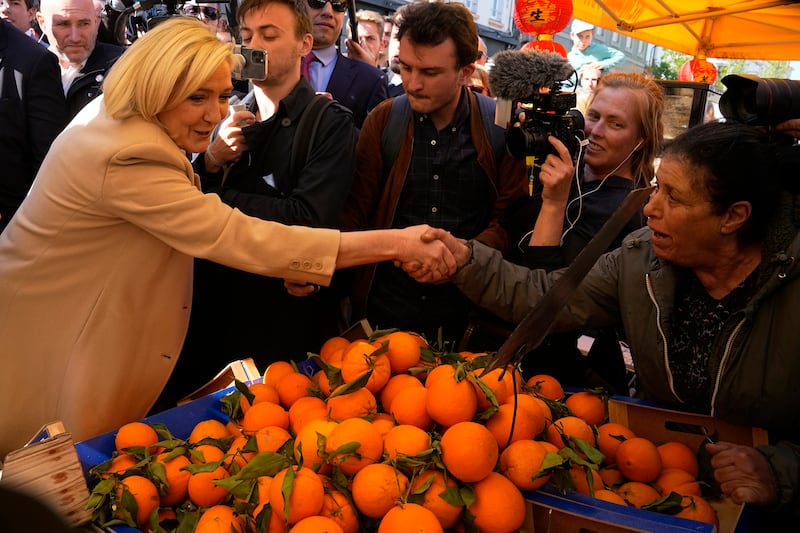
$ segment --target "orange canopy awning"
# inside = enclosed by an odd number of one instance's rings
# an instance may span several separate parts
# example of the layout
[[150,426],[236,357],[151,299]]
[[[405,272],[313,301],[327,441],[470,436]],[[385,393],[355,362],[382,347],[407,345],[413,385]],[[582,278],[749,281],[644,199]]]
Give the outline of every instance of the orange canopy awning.
[[573,0],[573,17],[589,22],[597,26],[622,33],[636,39],[690,55],[711,58],[777,60],[800,60],[800,0]]

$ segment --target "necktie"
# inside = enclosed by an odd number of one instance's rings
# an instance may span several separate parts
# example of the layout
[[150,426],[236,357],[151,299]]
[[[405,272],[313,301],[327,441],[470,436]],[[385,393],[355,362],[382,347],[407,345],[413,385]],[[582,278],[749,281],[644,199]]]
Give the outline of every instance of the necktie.
[[301,64],[301,74],[314,86],[310,73],[309,65],[314,61],[318,59],[313,52],[311,52],[303,57]]

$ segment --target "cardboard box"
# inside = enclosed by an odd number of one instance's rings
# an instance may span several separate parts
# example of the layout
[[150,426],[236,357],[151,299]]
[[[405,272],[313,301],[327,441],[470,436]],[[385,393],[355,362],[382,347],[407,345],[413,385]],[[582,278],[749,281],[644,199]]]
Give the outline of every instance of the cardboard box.
[[[585,533],[607,533],[693,531],[710,533],[717,531],[713,526],[699,522],[648,511],[616,505],[573,492],[563,495],[553,488],[525,494],[532,507],[534,532]],[[669,441],[680,441],[697,451],[706,436],[716,435],[716,439],[745,445],[756,446],[768,443],[767,434],[764,430],[731,424],[708,416],[668,409],[653,403],[625,397],[612,397],[608,403],[609,420],[627,426],[638,436],[647,438],[658,444]],[[755,519],[750,507],[737,505],[727,499],[711,503],[717,511],[720,521],[719,533],[746,533],[755,530]]]

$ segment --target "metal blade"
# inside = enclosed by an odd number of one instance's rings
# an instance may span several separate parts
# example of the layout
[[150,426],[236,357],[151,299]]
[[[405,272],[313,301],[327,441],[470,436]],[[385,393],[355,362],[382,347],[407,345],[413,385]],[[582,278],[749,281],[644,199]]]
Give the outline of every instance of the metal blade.
[[484,371],[482,375],[496,368],[505,368],[510,364],[516,364],[527,353],[539,346],[549,333],[557,318],[578,286],[597,260],[606,250],[633,215],[643,204],[649,196],[654,186],[632,190],[620,205],[557,281],[516,327]]

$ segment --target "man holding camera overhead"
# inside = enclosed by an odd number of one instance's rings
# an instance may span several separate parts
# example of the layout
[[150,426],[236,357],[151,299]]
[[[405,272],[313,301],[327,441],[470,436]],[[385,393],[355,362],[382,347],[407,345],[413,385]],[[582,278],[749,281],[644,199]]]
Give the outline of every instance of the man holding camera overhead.
[[[244,46],[266,50],[267,73],[265,79],[251,79],[254,90],[244,98],[247,109],[236,111],[224,121],[205,153],[196,158],[195,168],[200,175],[204,191],[218,194],[223,202],[252,216],[285,224],[332,228],[350,189],[353,173],[356,132],[350,111],[334,102],[321,112],[319,126],[310,143],[305,161],[292,164],[290,155],[299,141],[298,124],[305,113],[320,112],[309,106],[315,98],[315,91],[300,74],[300,59],[310,51],[312,42],[311,23],[303,0],[246,0],[239,6],[237,14]],[[317,351],[326,338],[336,334],[337,300],[324,289],[306,298],[296,298],[287,294],[281,279],[257,276],[199,259],[195,265],[194,304],[182,355],[162,398],[166,407],[206,382],[231,360],[252,356],[260,369],[275,359],[305,358],[307,351]]]
[[[385,74],[373,65],[343,56],[336,45],[341,35],[347,4],[347,0],[306,0],[309,14],[313,24],[313,50],[304,59],[302,72],[316,91],[329,93],[333,98],[352,111],[356,127],[361,128],[368,112],[388,97],[388,88]],[[358,44],[348,40],[350,47]]]

